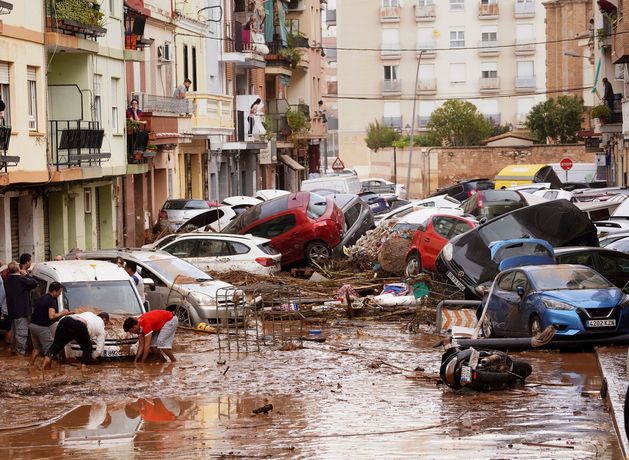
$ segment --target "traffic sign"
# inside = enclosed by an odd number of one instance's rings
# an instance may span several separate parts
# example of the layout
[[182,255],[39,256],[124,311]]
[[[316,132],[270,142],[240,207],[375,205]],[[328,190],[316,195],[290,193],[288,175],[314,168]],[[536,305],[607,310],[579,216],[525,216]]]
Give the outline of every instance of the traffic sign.
[[333,163],[331,167],[334,171],[341,171],[346,168],[342,160],[337,156]]
[[560,165],[561,168],[566,171],[570,170],[573,166],[573,161],[569,158],[565,158],[561,160]]

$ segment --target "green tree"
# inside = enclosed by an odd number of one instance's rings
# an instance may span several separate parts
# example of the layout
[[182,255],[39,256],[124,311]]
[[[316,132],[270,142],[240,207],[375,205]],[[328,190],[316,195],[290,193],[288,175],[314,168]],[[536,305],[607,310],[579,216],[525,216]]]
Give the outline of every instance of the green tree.
[[367,147],[376,152],[380,149],[394,146],[393,143],[399,139],[399,134],[390,126],[381,125],[378,120],[374,120],[374,122],[369,124],[367,128],[367,136],[365,140]]
[[469,102],[460,100],[448,100],[439,108],[433,112],[427,125],[427,134],[431,144],[436,145],[459,146],[469,146],[478,145],[491,134],[491,125],[477,109],[475,105]]
[[581,128],[581,122],[584,108],[582,99],[577,97],[567,96],[559,96],[556,99],[552,98],[538,104],[531,109],[526,121],[526,126],[540,143],[572,143],[577,141],[577,133]]

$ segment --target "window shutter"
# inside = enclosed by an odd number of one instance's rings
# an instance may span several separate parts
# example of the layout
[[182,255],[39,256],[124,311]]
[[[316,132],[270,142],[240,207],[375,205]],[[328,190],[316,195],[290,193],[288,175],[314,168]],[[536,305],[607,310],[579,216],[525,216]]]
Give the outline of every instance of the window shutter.
[[6,62],[0,62],[0,84],[9,84],[9,64]]
[[34,67],[28,66],[27,69],[27,80],[30,81],[36,81],[36,68]]

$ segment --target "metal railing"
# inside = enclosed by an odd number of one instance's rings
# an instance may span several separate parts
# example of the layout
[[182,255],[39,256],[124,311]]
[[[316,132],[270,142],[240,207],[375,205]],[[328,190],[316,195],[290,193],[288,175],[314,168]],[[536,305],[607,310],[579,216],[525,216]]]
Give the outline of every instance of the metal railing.
[[381,57],[392,57],[399,56],[401,52],[400,49],[400,45],[399,43],[395,44],[389,43],[383,43],[381,47]]
[[519,76],[515,77],[515,87],[518,88],[534,89],[536,86],[536,78],[533,74],[533,76]]
[[[63,0],[45,0],[46,15],[49,19],[47,23],[47,30],[53,31],[68,35],[76,35],[94,39],[105,36],[108,29],[95,25],[93,25],[66,18],[60,12],[59,6],[63,3]],[[89,6],[84,6],[85,9],[92,8]]]
[[394,80],[386,79],[382,81],[382,93],[397,93],[401,92],[401,80],[396,79]]
[[483,90],[495,90],[499,89],[500,85],[500,82],[499,77],[481,77],[480,80],[480,89]]
[[520,2],[516,0],[515,7],[515,17],[527,17],[535,15],[535,5],[534,1]]
[[64,167],[70,167],[75,166],[80,167],[85,165],[92,166],[100,166],[102,161],[106,161],[110,159],[112,153],[101,153],[101,149],[104,136],[104,130],[100,129],[99,123],[94,121],[64,121],[54,120],[49,122],[49,143],[51,150],[52,163],[58,170]]
[[161,96],[138,92],[136,93],[132,93],[132,98],[138,99],[140,109],[145,112],[164,113],[176,115],[183,114],[188,114],[192,112],[192,105],[190,100],[177,98],[169,96]]
[[416,46],[417,50],[423,50],[425,55],[426,54],[430,54],[436,52],[437,43],[435,39],[430,39],[432,40],[428,40],[417,42]]
[[8,150],[11,138],[11,134],[12,130],[10,126],[0,126],[0,170],[2,170],[6,173],[8,169],[8,166],[16,166],[20,160],[19,156],[8,156]]
[[386,117],[386,116],[382,118],[382,124],[386,126],[389,126],[393,128],[401,129],[402,127],[402,118],[401,116],[393,117]]
[[498,46],[498,41],[496,40],[481,40],[480,45],[479,52],[480,54],[491,53],[498,53],[500,52],[500,48]]
[[436,5],[433,4],[429,5],[423,5],[415,4],[415,14],[416,20],[433,20],[436,16]]
[[528,52],[534,52],[536,47],[535,43],[536,39],[533,37],[525,37],[521,38],[516,38],[515,43],[515,53]]
[[479,6],[479,15],[480,17],[487,16],[494,16],[499,15],[499,4],[497,3],[480,3]]
[[420,79],[418,80],[417,91],[421,92],[428,91],[436,91],[437,87],[437,79],[435,78],[423,78],[425,79]]

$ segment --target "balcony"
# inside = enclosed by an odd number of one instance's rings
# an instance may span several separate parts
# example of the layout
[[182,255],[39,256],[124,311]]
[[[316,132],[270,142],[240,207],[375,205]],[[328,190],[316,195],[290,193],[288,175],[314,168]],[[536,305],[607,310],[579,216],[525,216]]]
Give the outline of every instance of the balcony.
[[326,10],[326,22],[328,26],[331,26],[336,25],[336,9],[332,9],[334,10]]
[[437,47],[437,43],[435,39],[429,39],[431,40],[419,41],[416,46],[418,58],[421,50],[421,59],[431,59],[435,57],[437,53],[436,49]]
[[144,112],[151,112],[155,114],[162,114],[174,116],[182,114],[188,114],[192,113],[192,104],[190,100],[186,99],[181,99],[168,96],[161,96],[138,92],[136,93],[132,93],[132,98],[138,99],[140,109]]
[[266,66],[265,55],[270,51],[265,43],[259,43],[253,39],[259,40],[264,38],[256,35],[253,38],[249,31],[244,30],[241,22],[237,21],[233,21],[229,26],[227,33],[231,36],[231,40],[225,40],[225,46],[224,53],[219,54],[218,58],[221,62],[232,63],[241,68],[263,68]]
[[193,104],[191,126],[192,134],[199,136],[206,136],[220,134],[228,135],[233,133],[234,129],[233,110],[233,99],[231,96],[207,94],[208,93],[187,93],[187,99],[191,100]]
[[419,79],[418,84],[416,89],[418,94],[435,94],[437,91],[437,78],[426,78],[424,79]]
[[147,163],[149,158],[155,157],[156,153],[156,150],[148,150],[149,142],[149,132],[145,126],[141,125],[138,127],[131,127],[127,124],[127,160],[128,164],[143,164]]
[[[250,124],[249,115],[250,107],[260,96],[253,94],[236,95],[236,140],[239,142],[266,142],[263,135],[253,134]],[[259,113],[262,121],[265,117],[265,113]]]
[[265,57],[266,61],[265,74],[292,76],[292,72],[293,64],[290,58],[282,51],[287,48],[279,41],[275,41],[268,44],[269,52]]
[[288,124],[287,113],[290,107],[288,103],[285,99],[269,99],[267,102],[267,108],[266,119],[269,124],[268,128],[274,135],[278,141],[286,142],[290,140],[291,134],[291,130]]
[[436,5],[423,5],[415,4],[415,18],[417,22],[433,22],[436,18]]
[[494,19],[498,18],[499,14],[499,7],[498,3],[479,3],[479,19]]
[[107,29],[101,26],[104,15],[100,10],[98,5],[85,1],[80,6],[70,10],[61,8],[62,0],[49,0],[45,2],[46,14],[46,43],[49,49],[54,49],[58,51],[77,51],[98,52],[97,38],[105,36]]
[[624,64],[629,63],[629,34],[625,32],[627,30],[624,26],[624,18],[622,15],[613,26],[613,34],[611,38],[612,49],[611,56],[612,62],[615,64]]
[[384,116],[382,119],[382,123],[384,126],[388,126],[393,128],[396,129],[402,129],[402,116]]
[[516,91],[531,91],[536,89],[536,78],[533,74],[533,76],[515,76],[515,87]]
[[389,7],[380,7],[380,23],[394,23],[400,21],[401,7],[397,6],[393,6]]
[[395,44],[387,43],[383,43],[381,47],[381,59],[385,60],[392,59],[399,59],[401,56],[400,46],[399,43]]
[[0,171],[8,172],[8,166],[16,166],[20,160],[20,156],[12,156],[8,155],[8,151],[11,138],[11,127],[5,126],[0,126]]
[[500,81],[499,77],[481,77],[480,80],[479,89],[481,93],[492,93],[500,91]]
[[125,37],[124,58],[128,61],[144,61],[144,48],[151,45],[153,40],[144,38],[144,34],[147,17],[151,16],[150,10],[145,7],[143,0],[125,0],[125,10],[124,17]]
[[535,1],[528,1],[524,2],[516,0],[514,14],[516,19],[527,18],[531,18],[535,17]]
[[478,52],[480,56],[496,56],[500,54],[499,44],[497,40],[482,40],[479,45]]
[[401,89],[402,87],[401,80],[388,80],[386,79],[382,81],[381,95],[386,96],[397,96],[401,95]]
[[100,127],[98,122],[92,121],[65,121],[51,120],[49,124],[49,142],[51,153],[52,164],[58,170],[72,167],[101,166],[102,162],[111,159],[111,153],[105,153],[101,152],[104,135],[104,131]]
[[517,38],[515,42],[515,46],[514,51],[515,55],[530,55],[535,54],[536,50],[535,37],[527,37],[525,38]]

